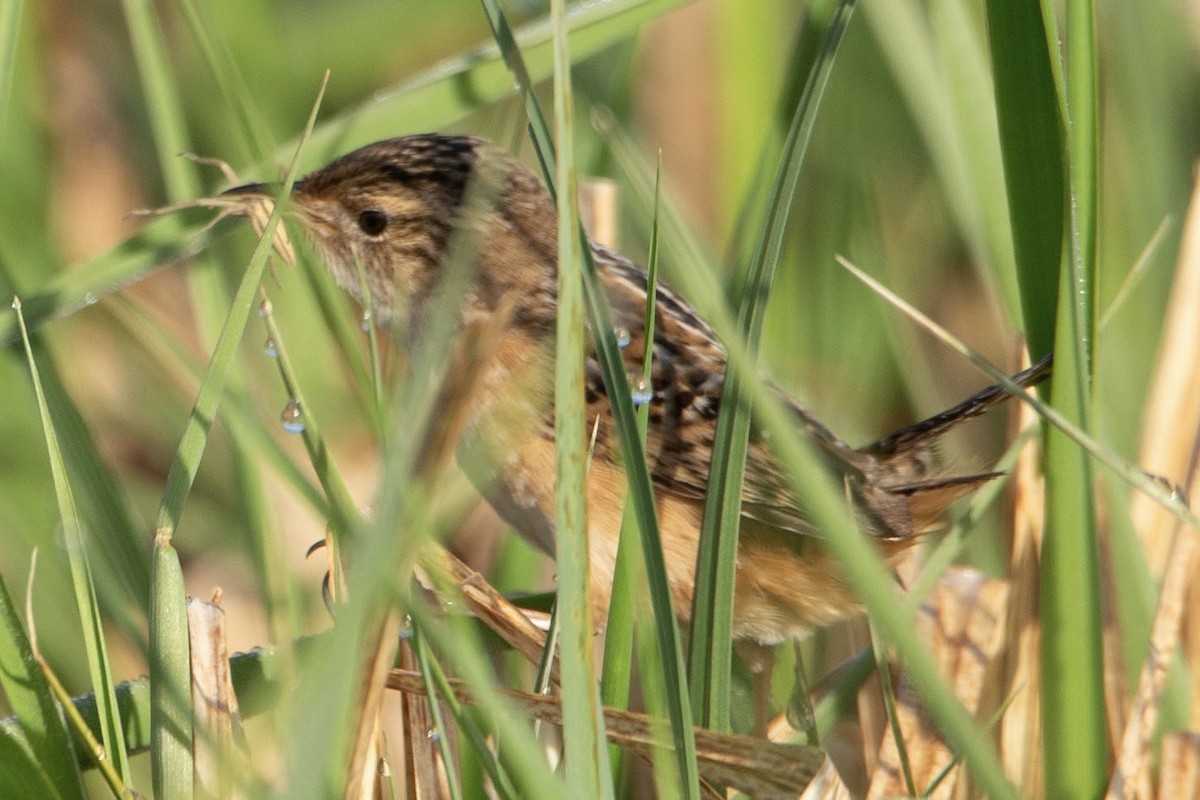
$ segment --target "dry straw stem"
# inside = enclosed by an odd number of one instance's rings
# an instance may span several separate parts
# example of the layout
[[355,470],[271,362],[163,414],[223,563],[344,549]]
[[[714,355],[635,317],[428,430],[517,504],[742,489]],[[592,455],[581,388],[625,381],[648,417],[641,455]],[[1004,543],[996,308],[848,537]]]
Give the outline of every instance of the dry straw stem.
[[[1119,760],[1107,793],[1109,800],[1150,796],[1151,741],[1157,724],[1169,667],[1178,643],[1181,624],[1197,600],[1194,577],[1197,561],[1197,543],[1184,524],[1140,494],[1134,496],[1132,513],[1153,571],[1162,575],[1162,584],[1151,632],[1147,656],[1121,738]],[[1171,479],[1183,477],[1191,498],[1200,494],[1200,475],[1193,460],[1200,435],[1200,314],[1195,301],[1200,291],[1200,185],[1198,181],[1187,218],[1173,290],[1169,302],[1157,368],[1146,415],[1141,459],[1148,469]],[[1163,785],[1179,780],[1169,771],[1195,769],[1194,746],[1192,759],[1162,760]],[[1188,663],[1193,666],[1193,676],[1198,663],[1194,638]],[[1193,719],[1198,701],[1193,697]]]
[[[448,785],[451,776],[459,768],[457,759],[450,765],[442,763],[438,747],[433,740],[433,734],[438,732],[432,711],[432,704],[439,701],[430,695],[402,694],[401,700],[404,740],[403,747],[404,797],[417,798],[441,798],[451,796]],[[420,674],[419,659],[407,641],[401,646],[397,663],[399,668]],[[423,679],[427,688],[432,678],[425,673]],[[452,742],[457,740],[452,731],[446,731]],[[397,750],[393,742],[392,750]]]
[[[421,576],[423,584],[436,586],[443,585],[442,576],[456,589],[470,612],[531,664],[539,664],[545,647],[546,632],[533,622],[527,614],[494,589],[481,575],[442,547],[430,547],[421,562],[425,571],[434,575],[436,580],[430,581]],[[556,687],[559,683],[558,662],[556,658],[551,665],[551,681]]]
[[[1184,478],[1193,462],[1197,431],[1200,427],[1200,306],[1196,299],[1200,296],[1200,182],[1196,183],[1184,227],[1175,279],[1164,320],[1158,363],[1147,402],[1139,463],[1149,472],[1186,485]],[[1135,529],[1141,537],[1152,575],[1162,575],[1175,526],[1171,513],[1140,492],[1135,492],[1130,506]]]
[[211,603],[192,598],[186,603],[190,644],[192,709],[195,716],[194,763],[196,785],[202,796],[236,799],[246,796],[235,788],[235,776],[249,776],[252,768],[247,760],[238,703],[232,682],[224,611],[219,604],[219,592],[215,592]]
[[[1151,741],[1158,720],[1161,702],[1170,664],[1175,652],[1181,620],[1185,612],[1189,586],[1194,580],[1197,550],[1196,538],[1184,529],[1184,522],[1176,525],[1158,604],[1151,631],[1150,646],[1121,741],[1119,760],[1107,793],[1108,800],[1119,800],[1149,796]],[[1193,494],[1200,489],[1200,481],[1193,481],[1190,490]],[[1164,771],[1170,766],[1164,761]]]
[[[757,798],[794,798],[808,786],[824,762],[824,754],[818,749],[798,745],[767,742],[752,736],[718,733],[697,728],[695,732],[699,767],[704,780],[730,786]],[[661,738],[653,729],[659,724],[644,714],[624,710],[604,709],[604,726],[608,740],[642,755],[648,755],[652,747],[661,745]],[[526,717],[559,726],[562,720],[561,702],[558,698],[501,688],[501,692],[520,709]],[[424,694],[424,684],[419,673],[405,670],[392,670],[388,678],[388,687],[409,694]],[[469,704],[473,702],[468,689],[460,681],[451,681],[451,685],[460,702]]]
[[800,797],[800,800],[850,800],[853,796],[849,789],[845,786],[832,762],[827,759]]
[[1164,800],[1200,800],[1200,733],[1190,731],[1167,734],[1163,736],[1161,754],[1161,770],[1158,797]]
[[[1011,699],[1001,718],[1000,733],[1001,756],[1005,771],[1024,797],[1037,798],[1043,785],[1040,702],[1040,636],[1038,595],[1040,582],[1039,562],[1044,525],[1044,484],[1039,467],[1039,448],[1036,439],[1031,437],[1020,453],[1014,475],[1014,503],[1009,574],[1010,591],[1006,619],[1006,659],[1003,684],[1006,693]],[[1022,431],[1039,424],[1038,416],[1032,407],[1022,404],[1019,409],[1017,426]]]
[[[957,568],[947,572],[938,583],[931,597],[923,604],[917,622],[919,633],[928,641],[940,668],[948,677],[954,693],[969,711],[976,713],[984,696],[985,678],[994,668],[996,658],[1004,642],[1004,622],[1009,592],[1007,581],[989,578],[974,570]],[[956,758],[938,734],[931,720],[922,712],[914,689],[902,677],[897,692],[897,716],[916,790],[927,791]],[[878,764],[867,796],[869,800],[879,800],[905,794],[897,743],[891,736],[885,736]],[[954,775],[938,783],[929,796],[937,798],[950,798],[956,789]]]
[[398,644],[401,621],[399,612],[393,608],[373,631],[376,637],[368,657],[364,659],[360,701],[356,706],[358,715],[349,756],[347,775],[343,795],[344,800],[371,800],[377,796],[378,764],[382,750],[380,740],[381,716],[387,672],[394,662]]

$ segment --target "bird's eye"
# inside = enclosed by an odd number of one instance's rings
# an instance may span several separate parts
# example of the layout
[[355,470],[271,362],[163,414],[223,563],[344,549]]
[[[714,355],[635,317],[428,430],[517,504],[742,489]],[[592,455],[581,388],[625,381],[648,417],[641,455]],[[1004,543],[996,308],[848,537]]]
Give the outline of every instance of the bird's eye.
[[374,237],[382,234],[388,225],[388,218],[386,213],[379,209],[366,209],[359,213],[357,220],[359,227],[366,235]]

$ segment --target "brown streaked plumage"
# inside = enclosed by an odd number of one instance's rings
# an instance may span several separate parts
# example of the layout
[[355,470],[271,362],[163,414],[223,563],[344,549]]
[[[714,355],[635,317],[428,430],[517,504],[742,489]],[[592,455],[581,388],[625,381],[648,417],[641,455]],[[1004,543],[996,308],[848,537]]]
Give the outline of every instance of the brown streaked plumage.
[[[459,442],[460,462],[495,509],[522,534],[550,553],[554,546],[553,340],[556,310],[556,210],[542,183],[519,161],[477,138],[421,134],[379,142],[342,157],[295,184],[293,204],[334,277],[351,294],[363,300],[358,264],[365,270],[373,314],[409,341],[419,336],[456,230],[469,229],[478,253],[477,271],[461,303],[461,325],[450,388],[462,413],[440,423],[435,436],[442,444]],[[647,281],[643,270],[616,252],[593,244],[592,251],[618,327],[631,335],[624,352],[630,370],[640,369],[646,346],[652,347],[653,369],[647,456],[655,489],[672,595],[679,616],[688,617],[701,515],[726,364],[725,353],[709,326],[680,297],[659,286],[653,342],[642,337]],[[748,643],[771,644],[797,637],[848,614],[858,606],[780,472],[765,441],[755,437],[748,453],[737,566],[734,637]],[[901,550],[934,524],[949,503],[995,475],[944,476],[935,471],[930,447],[946,429],[1004,399],[1004,392],[994,386],[951,410],[859,449],[849,446],[788,397],[796,422],[819,450],[832,473],[847,486],[862,526],[890,553]],[[606,391],[593,352],[585,368],[587,414],[600,423],[586,490],[594,599],[599,612],[607,608],[625,487]],[[1049,373],[1048,361],[1015,377],[1024,386]],[[241,187],[230,192],[255,194],[257,187]]]

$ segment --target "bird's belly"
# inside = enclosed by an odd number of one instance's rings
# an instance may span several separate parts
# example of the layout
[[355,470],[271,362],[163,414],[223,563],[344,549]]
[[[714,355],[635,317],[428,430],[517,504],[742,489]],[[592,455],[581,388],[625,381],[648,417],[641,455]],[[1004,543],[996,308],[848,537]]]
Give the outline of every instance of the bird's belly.
[[[735,580],[734,639],[770,644],[800,638],[812,630],[854,613],[859,607],[843,581],[836,563],[815,538],[745,518],[740,534]],[[555,539],[554,446],[552,441],[536,437],[509,455],[502,469],[482,471],[463,464],[493,508],[529,542],[553,556]],[[625,473],[614,464],[596,458],[590,466],[586,485],[590,567],[594,622],[598,629],[606,623],[626,491]],[[690,620],[695,566],[703,502],[660,491],[656,491],[657,511],[673,605],[680,620]]]

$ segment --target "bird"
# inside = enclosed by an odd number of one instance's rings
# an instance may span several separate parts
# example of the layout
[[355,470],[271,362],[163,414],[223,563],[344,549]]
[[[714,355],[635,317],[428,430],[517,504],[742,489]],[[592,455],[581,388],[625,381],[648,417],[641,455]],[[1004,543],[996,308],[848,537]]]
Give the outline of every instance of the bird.
[[[451,447],[473,484],[501,517],[531,543],[552,556],[555,545],[554,345],[558,292],[557,211],[544,183],[519,159],[478,137],[430,133],[387,139],[353,150],[294,183],[289,206],[336,282],[407,346],[415,346],[429,325],[456,251],[475,255],[457,304],[456,341],[443,390],[445,415],[426,436],[432,449]],[[701,520],[727,366],[727,352],[709,324],[680,295],[656,283],[653,334],[645,337],[645,313],[650,285],[645,270],[613,249],[588,241],[630,374],[639,374],[648,349],[651,356],[646,451],[674,611],[685,624],[690,614]],[[861,607],[760,431],[752,433],[747,452],[736,565],[732,634],[735,643],[767,647],[794,640],[858,612]],[[946,431],[1009,397],[1000,386],[991,386],[952,408],[859,448],[847,444],[795,399],[772,387],[833,478],[845,486],[860,527],[893,560],[937,524],[950,504],[1000,473],[947,474],[936,465],[936,442]],[[586,344],[583,395],[594,442],[585,488],[593,618],[603,621],[608,608],[626,488],[612,410],[594,344]],[[1036,384],[1050,373],[1048,357],[1012,378],[1021,386]],[[275,191],[261,183],[228,189],[226,195],[263,198]]]

